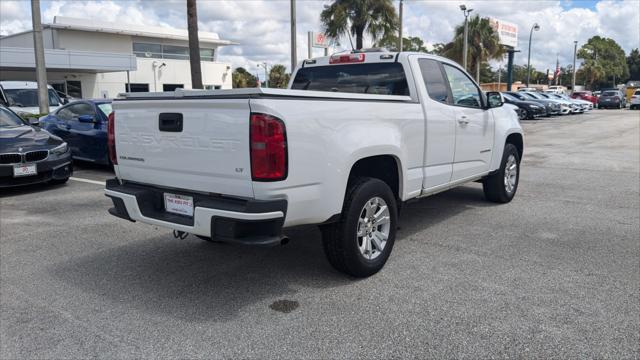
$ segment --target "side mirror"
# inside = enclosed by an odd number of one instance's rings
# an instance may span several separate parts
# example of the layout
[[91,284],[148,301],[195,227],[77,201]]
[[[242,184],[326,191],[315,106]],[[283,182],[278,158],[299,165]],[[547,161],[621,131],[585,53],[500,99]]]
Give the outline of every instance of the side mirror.
[[504,100],[500,92],[491,92],[487,92],[486,95],[488,106],[488,108],[494,108],[502,106],[504,104]]
[[91,123],[95,122],[95,117],[92,115],[80,115],[77,119],[79,122],[84,123]]
[[62,98],[61,101],[62,104],[65,105],[69,103],[69,99],[67,98]]
[[34,126],[38,126],[40,125],[39,120],[39,118],[35,117],[29,117],[27,120],[29,124],[30,125]]

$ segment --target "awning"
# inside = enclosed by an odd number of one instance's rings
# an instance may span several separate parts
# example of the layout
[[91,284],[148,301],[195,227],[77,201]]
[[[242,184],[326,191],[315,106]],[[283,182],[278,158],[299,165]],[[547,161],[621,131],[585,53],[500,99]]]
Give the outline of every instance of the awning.
[[[90,73],[118,72],[123,71],[133,71],[137,69],[136,57],[134,54],[118,53],[110,53],[86,51],[69,50],[45,49],[45,62],[47,71],[66,71]],[[20,70],[35,69],[35,57],[33,48],[0,47],[0,70]]]

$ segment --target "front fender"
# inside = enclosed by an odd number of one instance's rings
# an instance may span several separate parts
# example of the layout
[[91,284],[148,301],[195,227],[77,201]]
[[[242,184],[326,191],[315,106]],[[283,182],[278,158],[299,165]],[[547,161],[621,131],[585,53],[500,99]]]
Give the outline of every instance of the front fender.
[[512,134],[518,134],[522,135],[524,143],[523,131],[516,113],[510,109],[503,107],[493,108],[492,111],[495,125],[494,148],[491,161],[490,172],[499,169],[502,158],[507,137]]

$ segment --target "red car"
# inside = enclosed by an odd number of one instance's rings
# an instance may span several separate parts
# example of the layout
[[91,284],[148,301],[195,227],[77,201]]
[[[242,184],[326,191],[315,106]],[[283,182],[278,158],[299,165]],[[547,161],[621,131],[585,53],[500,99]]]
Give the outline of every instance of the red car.
[[597,106],[598,101],[598,97],[594,95],[593,95],[591,91],[577,91],[572,93],[570,97],[574,99],[581,99],[583,100],[592,102],[594,105],[594,107]]

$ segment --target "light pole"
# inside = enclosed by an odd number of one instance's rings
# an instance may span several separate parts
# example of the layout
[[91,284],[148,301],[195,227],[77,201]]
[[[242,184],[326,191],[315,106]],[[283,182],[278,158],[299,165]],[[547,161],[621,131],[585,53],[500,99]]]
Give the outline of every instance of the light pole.
[[42,29],[40,6],[40,0],[31,0],[32,23],[33,31],[34,48],[36,71],[36,78],[38,86],[38,101],[40,114],[48,114],[50,110],[47,83],[47,78],[43,40]]
[[401,52],[403,49],[403,0],[400,0],[399,7],[399,39],[398,52]]
[[291,0],[290,4],[291,18],[291,30],[290,28],[291,36],[291,72],[292,74],[297,64],[297,56],[296,33],[296,0]]
[[526,87],[529,87],[530,77],[530,73],[531,71],[530,66],[531,48],[532,34],[534,30],[539,32],[540,28],[539,24],[536,23],[535,22],[530,31],[529,44],[528,49],[528,53],[527,74],[527,78]]
[[468,9],[467,10],[466,5],[462,4],[460,8],[463,12],[465,18],[464,25],[464,35],[463,56],[463,65],[465,69],[466,71],[467,69],[467,65],[468,43],[468,19],[469,13],[473,11],[473,9]]
[[266,62],[262,62],[257,64],[257,67],[263,67],[265,71],[265,88],[267,88],[269,87],[268,80],[268,66]]
[[573,69],[572,80],[572,93],[575,92],[576,76],[576,59],[577,45],[577,41],[574,41],[574,47],[573,64],[572,71]]

